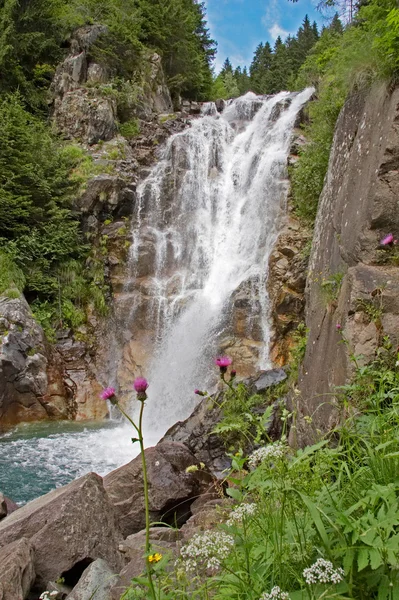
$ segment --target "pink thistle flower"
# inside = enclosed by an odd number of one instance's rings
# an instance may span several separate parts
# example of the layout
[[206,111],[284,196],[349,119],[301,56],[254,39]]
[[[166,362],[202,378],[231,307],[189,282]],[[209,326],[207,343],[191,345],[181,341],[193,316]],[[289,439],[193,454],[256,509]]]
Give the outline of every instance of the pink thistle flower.
[[389,234],[383,238],[380,242],[380,245],[387,246],[385,245],[390,245],[394,242],[394,238],[393,234]]
[[342,327],[340,323],[337,323],[336,325],[336,329],[339,330],[341,330]]
[[233,369],[231,371],[231,378],[234,378],[235,377],[237,372],[235,371],[237,370]]
[[140,377],[136,378],[133,384],[134,388],[137,393],[145,393],[149,385],[148,381],[144,378],[143,377]]
[[197,395],[201,396],[205,396],[205,393],[204,392],[197,389],[195,389],[194,392]]
[[222,356],[224,357],[220,357],[216,358],[215,363],[215,364],[221,368],[226,368],[232,364],[232,360],[231,358],[227,356]]
[[227,370],[227,367],[231,365],[232,363],[232,359],[227,356],[223,356],[221,357],[216,358],[215,363],[220,369],[222,379]]
[[100,398],[104,400],[108,400],[114,397],[115,395],[115,388],[111,387],[107,387],[101,392],[100,397]]

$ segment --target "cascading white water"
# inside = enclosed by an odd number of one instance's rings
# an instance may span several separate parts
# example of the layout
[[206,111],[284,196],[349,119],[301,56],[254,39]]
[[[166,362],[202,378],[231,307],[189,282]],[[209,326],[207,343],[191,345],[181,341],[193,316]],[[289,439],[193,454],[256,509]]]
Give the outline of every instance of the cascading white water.
[[[212,103],[205,105],[202,117],[192,121],[191,127],[169,139],[162,152],[160,160],[138,189],[138,201],[133,219],[133,240],[130,263],[131,275],[126,287],[126,299],[130,307],[124,326],[134,337],[149,331],[154,341],[154,357],[146,374],[150,381],[145,438],[148,445],[156,441],[171,424],[188,416],[197,399],[193,392],[194,388],[206,387],[211,381],[209,375],[215,372],[213,359],[231,319],[234,294],[244,286],[249,297],[248,328],[256,316],[260,326],[263,352],[257,357],[260,367],[268,367],[268,313],[266,285],[268,259],[279,229],[286,196],[285,169],[291,134],[297,113],[314,91],[306,90],[298,95],[283,93],[271,98],[256,97],[252,93],[231,102],[220,116]],[[102,474],[130,460],[138,451],[130,442],[132,432],[129,426],[120,422],[101,429],[71,423],[43,424],[36,427],[24,426],[0,439],[0,489],[19,501],[26,501],[91,470]]]
[[[286,164],[292,130],[298,112],[313,92],[309,89],[295,95],[285,92],[269,98],[258,97],[251,93],[229,103],[222,114],[218,115],[212,103],[205,105],[202,118],[193,121],[190,128],[170,138],[164,149],[160,160],[138,189],[138,201],[134,217],[130,267],[140,289],[141,282],[139,270],[143,249],[151,254],[149,246],[153,248],[150,272],[146,279],[145,292],[151,298],[145,322],[154,329],[155,348],[148,374],[150,381],[146,426],[147,439],[154,441],[173,423],[188,416],[196,401],[192,390],[209,385],[213,357],[217,354],[220,335],[226,325],[233,293],[246,282],[251,286],[253,298],[257,298],[262,334],[263,350],[258,358],[258,367],[269,367],[268,354],[269,331],[266,283],[269,256],[276,239],[286,198]],[[130,315],[133,322],[136,314],[134,309]]]

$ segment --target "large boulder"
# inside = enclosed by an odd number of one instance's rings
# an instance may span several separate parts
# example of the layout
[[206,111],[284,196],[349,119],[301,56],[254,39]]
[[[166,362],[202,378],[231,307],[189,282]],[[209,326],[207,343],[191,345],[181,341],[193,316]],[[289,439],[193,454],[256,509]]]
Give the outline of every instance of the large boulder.
[[24,537],[7,545],[0,549],[0,600],[24,600],[27,596],[35,580],[34,553],[33,547],[30,541]]
[[77,570],[83,566],[81,570],[97,558],[104,558],[116,571],[120,566],[120,558],[118,547],[121,537],[115,521],[115,513],[102,484],[102,478],[92,472],[75,481],[27,504],[0,522],[0,548],[23,537],[29,538],[35,550],[35,567],[38,585],[44,587],[47,581],[64,577],[68,582],[68,573],[73,572],[75,578]]
[[92,600],[93,598],[96,600],[109,600],[111,588],[113,588],[118,577],[106,562],[102,559],[97,559],[87,567],[76,585],[68,596],[68,600]]
[[32,421],[51,418],[59,419],[71,416],[72,407],[70,399],[62,382],[61,367],[57,363],[55,354],[49,350],[42,328],[35,320],[28,304],[22,295],[17,298],[0,297],[0,428],[13,425],[23,421]]
[[[154,447],[146,449],[145,453],[148,473],[150,516],[151,521],[162,521],[172,524],[183,522],[190,516],[189,507],[191,503],[210,482],[210,475],[204,470],[200,470],[194,473],[187,473],[186,468],[198,462],[193,454],[182,444],[174,442],[163,442]],[[134,460],[105,476],[104,481],[104,486],[115,508],[121,529],[125,537],[139,531],[145,527],[145,520],[142,466],[140,454]]]

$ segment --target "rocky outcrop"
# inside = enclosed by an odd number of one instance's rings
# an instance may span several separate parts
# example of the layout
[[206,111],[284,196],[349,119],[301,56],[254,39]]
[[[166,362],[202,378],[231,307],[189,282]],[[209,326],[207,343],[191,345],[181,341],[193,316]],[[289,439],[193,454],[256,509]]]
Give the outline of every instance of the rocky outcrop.
[[100,141],[110,140],[116,135],[118,128],[118,120],[124,122],[137,117],[144,120],[151,120],[158,113],[171,113],[173,109],[172,102],[163,71],[160,56],[153,52],[142,58],[143,70],[141,74],[142,88],[131,90],[131,97],[118,106],[116,91],[109,82],[110,74],[106,64],[98,64],[93,58],[90,51],[91,47],[97,42],[99,37],[107,33],[107,27],[94,25],[79,29],[75,32],[70,45],[70,53],[57,69],[51,88],[54,104],[53,117],[58,129],[65,137],[92,145]]
[[[183,522],[190,516],[189,506],[212,479],[205,469],[195,473],[186,473],[186,468],[197,462],[193,454],[182,444],[174,442],[164,442],[145,450],[149,485],[150,520],[172,524]],[[141,530],[145,525],[144,500],[141,455],[132,461],[109,474],[104,477],[104,485],[108,495],[115,508],[119,524],[125,537]]]
[[33,547],[29,540],[24,537],[16,541],[9,543],[0,549],[0,600],[25,600],[35,579],[34,556],[34,552]]
[[93,472],[65,486],[53,491],[27,504],[0,522],[0,549],[23,537],[28,538],[35,550],[35,559],[36,583],[40,589],[45,589],[46,582],[64,577],[67,584],[71,581],[75,583],[84,569],[97,558],[104,558],[114,570],[120,569],[120,556],[117,549],[121,536],[115,521],[115,513],[102,484],[102,479]]
[[62,366],[57,353],[49,348],[42,329],[35,320],[25,299],[21,296],[17,298],[0,297],[0,427],[6,427],[22,421],[33,421],[45,419],[60,419],[74,417],[74,405],[70,395],[63,382]]
[[268,289],[270,305],[270,313],[273,325],[270,340],[270,357],[274,364],[282,366],[287,364],[292,346],[294,341],[293,336],[298,325],[304,320],[305,298],[305,288],[310,249],[311,232],[301,224],[293,216],[289,216],[279,235],[269,261]]
[[[226,453],[226,446],[223,438],[213,432],[216,424],[220,422],[223,416],[223,411],[220,405],[222,399],[219,394],[216,403],[208,398],[202,398],[192,413],[186,420],[178,422],[167,431],[161,441],[172,441],[182,443],[195,455],[196,461],[205,463],[215,477],[222,478],[226,475],[226,471],[231,467],[231,462]],[[284,370],[278,368],[262,372],[257,376],[244,381],[252,394],[263,394],[271,387],[280,383],[288,377]],[[277,401],[274,406],[273,415],[265,431],[274,440],[279,423],[280,405]],[[263,406],[254,407],[253,412],[259,415],[263,414],[268,405],[267,399]],[[249,453],[251,448],[246,448]]]
[[328,171],[318,210],[307,282],[306,299],[306,321],[309,331],[306,354],[299,383],[298,409],[300,414],[310,416],[313,420],[312,427],[299,419],[299,429],[291,432],[292,441],[303,444],[312,440],[314,430],[326,431],[337,423],[338,414],[333,393],[335,388],[347,382],[352,368],[350,353],[361,353],[366,361],[372,360],[383,333],[389,335],[394,346],[398,344],[399,323],[397,301],[399,275],[395,260],[395,247],[382,249],[379,242],[388,232],[397,235],[399,228],[399,214],[397,210],[399,183],[399,88],[393,91],[380,84],[369,91],[354,95],[347,102],[338,119]]

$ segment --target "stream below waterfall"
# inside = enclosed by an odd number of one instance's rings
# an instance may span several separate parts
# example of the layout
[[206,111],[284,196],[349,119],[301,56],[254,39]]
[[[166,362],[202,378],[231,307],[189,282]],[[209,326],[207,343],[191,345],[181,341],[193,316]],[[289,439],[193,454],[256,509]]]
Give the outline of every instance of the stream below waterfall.
[[[288,188],[286,167],[292,131],[298,112],[314,91],[309,89],[297,94],[281,93],[273,97],[258,97],[251,93],[228,103],[222,114],[217,113],[214,103],[205,104],[202,117],[192,121],[190,128],[169,138],[160,154],[160,159],[138,188],[138,201],[132,218],[133,240],[127,278],[130,282],[131,308],[125,327],[134,333],[140,295],[152,299],[146,317],[153,330],[154,344],[152,361],[147,372],[150,383],[145,432],[147,446],[155,443],[174,422],[186,418],[195,406],[194,389],[213,384],[209,373],[213,358],[219,350],[221,336],[228,330],[233,308],[232,295],[244,285],[249,289],[248,337],[256,320],[255,352],[252,360],[257,368],[268,368],[269,318],[266,286],[269,257],[277,237],[284,213]],[[124,423],[110,421],[102,424],[65,422],[22,425],[0,438],[0,490],[17,502],[26,502],[90,471],[103,475],[133,458],[138,453],[131,443],[132,430]],[[153,271],[144,283],[138,268],[142,248],[148,249],[150,241],[155,247]],[[163,198],[171,189],[174,195],[165,205]]]

